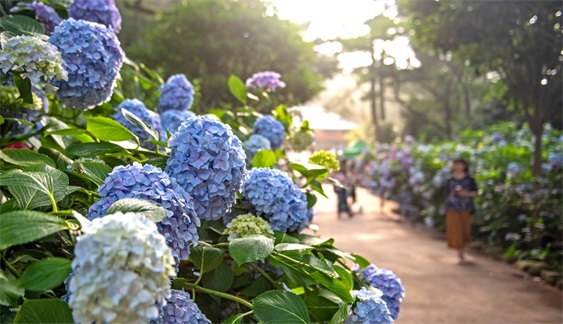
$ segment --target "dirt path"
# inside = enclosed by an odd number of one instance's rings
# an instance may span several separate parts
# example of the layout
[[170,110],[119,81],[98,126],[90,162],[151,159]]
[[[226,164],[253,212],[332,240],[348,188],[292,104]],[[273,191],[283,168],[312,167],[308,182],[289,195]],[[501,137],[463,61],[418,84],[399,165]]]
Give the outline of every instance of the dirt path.
[[503,323],[563,323],[563,294],[558,290],[525,278],[523,273],[504,263],[482,256],[470,253],[468,258],[473,264],[464,266],[457,265],[455,252],[446,248],[444,241],[433,238],[430,234],[419,231],[406,224],[399,223],[379,212],[379,200],[362,189],[358,191],[359,201],[364,209],[364,213],[352,219],[337,220],[335,212],[336,201],[331,188],[327,187],[326,191],[330,196],[330,201],[320,198],[314,223],[319,226],[319,234],[324,237],[334,237],[336,245],[343,250],[361,254],[380,267],[391,269],[401,278],[406,290],[406,297],[397,323]]

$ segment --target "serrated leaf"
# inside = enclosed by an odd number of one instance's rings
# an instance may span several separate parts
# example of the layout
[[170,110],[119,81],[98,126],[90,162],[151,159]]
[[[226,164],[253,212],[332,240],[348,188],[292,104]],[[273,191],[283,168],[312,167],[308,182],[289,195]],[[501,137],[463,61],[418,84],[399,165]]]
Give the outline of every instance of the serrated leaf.
[[119,200],[114,203],[107,209],[106,214],[109,215],[118,212],[126,213],[129,212],[141,214],[145,216],[148,219],[156,223],[161,221],[167,217],[167,212],[165,208],[149,201],[140,199],[132,198],[125,198]]
[[16,149],[5,149],[0,151],[0,159],[12,164],[23,167],[35,165],[48,165],[52,167],[56,166],[55,162],[47,156],[30,150]]
[[25,288],[26,290],[37,291],[43,291],[57,287],[62,284],[71,272],[71,260],[55,257],[43,259],[26,268],[22,275],[18,280],[18,286]]
[[132,113],[123,108],[121,108],[121,112],[126,119],[134,125],[150,135],[153,139],[158,141],[159,140],[159,136],[158,131],[154,130],[138,117]]
[[13,211],[0,215],[0,249],[5,249],[9,247],[34,241],[62,230],[69,229],[64,220],[55,216],[40,212],[34,211]]
[[252,166],[255,168],[263,167],[268,168],[272,167],[277,162],[275,154],[272,150],[261,150],[253,157],[252,162]]
[[233,283],[234,277],[233,271],[230,266],[223,261],[218,267],[210,271],[205,273],[202,278],[201,283],[203,287],[217,291],[224,292],[228,291],[231,287]]
[[14,306],[18,305],[18,299],[24,295],[24,289],[17,286],[17,282],[14,276],[7,272],[3,272],[0,268],[0,305],[9,306]]
[[17,314],[14,320],[14,324],[25,323],[39,323],[37,324],[48,323],[52,324],[67,323],[71,324],[74,323],[71,311],[66,302],[59,299],[51,298],[53,299],[26,299]]
[[270,255],[274,248],[274,240],[262,235],[253,235],[245,237],[233,239],[229,244],[229,250],[232,257],[239,266],[247,262],[252,262],[264,259]]
[[43,26],[37,21],[33,19],[26,16],[20,15],[16,15],[12,16],[5,16],[0,18],[0,29],[4,30],[16,35],[31,34],[37,33],[38,34],[43,34],[44,30]]
[[70,156],[83,157],[90,157],[116,152],[120,152],[124,149],[118,145],[111,143],[103,142],[98,143],[81,143],[73,144],[69,146],[65,149],[65,154]]
[[275,290],[277,291],[268,291],[258,296],[253,300],[254,310],[254,314],[261,322],[266,323],[312,323],[305,302],[297,295],[291,292]]
[[207,246],[198,245],[198,246],[191,248],[190,254],[189,258],[200,271],[202,274],[210,271],[218,267],[222,262],[225,251],[221,249]]
[[247,93],[245,85],[241,79],[234,75],[231,75],[228,80],[228,86],[230,91],[233,96],[243,104],[247,104]]
[[100,162],[85,161],[79,163],[79,165],[85,175],[89,177],[95,184],[99,186],[104,183],[105,180],[109,174],[113,170],[105,164]]
[[99,139],[103,141],[125,141],[134,138],[135,136],[131,131],[122,125],[118,122],[112,119],[105,117],[99,116],[94,117],[89,117],[87,121],[87,131],[94,135]]

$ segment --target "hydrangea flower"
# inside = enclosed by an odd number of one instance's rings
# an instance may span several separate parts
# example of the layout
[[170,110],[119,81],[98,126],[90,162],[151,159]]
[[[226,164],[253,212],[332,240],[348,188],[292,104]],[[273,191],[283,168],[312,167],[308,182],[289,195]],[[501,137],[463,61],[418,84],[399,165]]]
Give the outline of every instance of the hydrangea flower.
[[[17,88],[13,86],[0,86],[0,116],[14,118],[24,120],[30,122],[36,122],[36,127],[42,127],[41,123],[36,121],[41,115],[40,110],[43,106],[42,101],[36,93],[32,92],[33,104],[24,103],[22,99],[19,98],[19,92]],[[33,126],[23,124],[16,121],[5,120],[5,121],[0,127],[0,134],[3,136],[16,136],[23,135],[30,132]]]
[[167,217],[157,223],[158,231],[164,235],[167,244],[171,247],[174,258],[177,264],[182,260],[187,260],[190,252],[190,244],[195,245],[199,237],[197,231],[200,224],[200,220],[194,210],[192,199],[177,183],[159,168],[149,165],[143,165],[135,162],[131,165],[115,167],[98,190],[101,199],[90,207],[87,218],[91,220],[104,216],[108,208],[118,200],[125,198],[134,198],[147,200],[160,205],[167,210]]
[[135,125],[125,118],[121,110],[124,109],[130,112],[144,122],[154,130],[161,134],[163,130],[161,124],[160,116],[146,107],[143,102],[137,99],[125,99],[117,108],[117,113],[113,115],[114,120],[120,123],[130,130],[133,133],[138,136],[142,147],[149,149],[155,149],[156,145],[154,143],[146,142],[145,141],[153,139],[152,136],[142,129]]
[[158,111],[161,113],[168,110],[177,110],[182,111],[190,108],[194,99],[194,90],[193,86],[183,74],[178,74],[170,77],[164,85],[160,87],[160,94]]
[[344,323],[380,324],[387,324],[394,323],[394,321],[384,300],[383,300],[373,292],[362,286],[361,290],[352,290],[351,293],[356,300],[349,316]]
[[21,35],[2,40],[0,54],[0,67],[3,74],[7,74],[10,71],[30,80],[32,84],[38,84],[40,81],[49,82],[53,80],[68,80],[68,75],[63,66],[63,60],[57,48],[45,40],[44,36],[31,36]]
[[230,209],[233,203],[235,196],[241,185],[245,174],[245,161],[246,157],[240,141],[233,133],[230,127],[207,116],[199,116],[184,121],[170,140],[171,154],[165,170],[170,176],[176,178],[179,184],[193,197],[196,211],[200,218],[208,220],[218,219]]
[[400,305],[405,297],[405,291],[400,279],[392,271],[378,267],[372,264],[359,273],[360,274],[360,278],[371,286],[376,288],[383,293],[382,299],[385,301],[393,318],[397,320],[400,309]]
[[193,112],[186,110],[182,111],[176,110],[167,110],[162,112],[160,116],[162,126],[162,130],[161,139],[167,139],[166,131],[168,131],[172,134],[174,134],[181,124],[188,119],[197,116]]
[[119,71],[123,63],[124,55],[117,38],[111,29],[99,24],[70,18],[60,23],[55,29],[49,41],[58,48],[65,63],[64,67],[68,74],[68,81],[59,81],[52,83],[59,88],[57,95],[62,102],[76,108],[83,110],[91,108],[108,101],[113,91]]
[[72,310],[74,321],[78,323],[122,323],[145,322],[158,317],[157,303],[164,304],[166,298],[170,293],[170,278],[176,275],[171,251],[165,242],[164,236],[159,233],[155,224],[141,215],[133,213],[118,213],[97,219],[84,229],[84,234],[78,237],[74,250],[75,258],[72,263],[72,275],[70,279],[68,304]]
[[284,139],[285,135],[285,129],[282,123],[277,120],[271,116],[264,116],[257,119],[253,127],[253,133],[260,135],[266,138],[270,141],[271,148],[275,150],[280,147]]
[[152,324],[172,324],[176,323],[181,324],[201,324],[212,323],[207,318],[200,310],[196,303],[192,301],[189,294],[183,291],[172,289],[170,297],[166,299],[167,303],[160,309],[158,318],[150,322]]
[[335,171],[339,170],[340,166],[339,162],[334,154],[326,151],[319,151],[314,153],[309,157],[308,161],[309,163],[319,165],[325,168],[330,171]]
[[279,73],[271,71],[265,71],[259,72],[254,74],[253,76],[246,80],[246,88],[263,88],[266,90],[273,91],[279,88],[283,88],[287,85],[282,81],[280,80],[281,76]]
[[306,196],[300,189],[286,174],[278,170],[263,168],[254,168],[249,171],[249,176],[245,181],[242,188],[242,196],[247,199],[256,210],[258,216],[265,218],[270,224],[272,229],[284,232],[300,232],[309,222]]
[[229,234],[228,239],[230,241],[236,238],[240,238],[245,237],[251,235],[263,235],[267,237],[273,237],[273,231],[269,223],[265,220],[249,213],[238,216],[226,225],[226,229],[224,230],[223,234]]
[[294,151],[300,152],[305,150],[307,149],[313,144],[315,137],[313,132],[304,130],[300,130],[296,132],[289,138],[289,142]]
[[121,15],[113,0],[74,0],[68,8],[69,17],[79,20],[83,20],[101,24],[112,28],[115,33],[119,33],[121,26]]
[[34,1],[30,3],[19,2],[17,7],[13,7],[9,12],[20,12],[26,10],[35,11],[35,19],[41,23],[45,30],[45,34],[50,35],[58,24],[62,21],[61,17],[58,14],[53,8],[41,2]]
[[243,146],[248,160],[248,164],[251,164],[252,160],[257,153],[262,150],[271,150],[270,142],[265,136],[254,134],[249,137],[247,141],[244,142]]

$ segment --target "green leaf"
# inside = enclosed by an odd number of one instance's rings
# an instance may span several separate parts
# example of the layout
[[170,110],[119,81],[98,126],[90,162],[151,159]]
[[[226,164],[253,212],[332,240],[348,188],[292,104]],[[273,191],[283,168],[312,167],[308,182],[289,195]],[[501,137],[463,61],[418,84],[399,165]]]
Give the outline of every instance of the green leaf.
[[353,284],[354,284],[352,275],[350,272],[343,268],[337,265],[334,265],[334,269],[338,274],[340,278],[347,286],[349,290],[352,290],[353,288]]
[[299,239],[284,232],[278,231],[274,231],[275,243],[276,245],[282,243],[299,243]]
[[156,223],[161,221],[167,217],[167,210],[161,206],[146,200],[139,199],[133,198],[126,198],[118,200],[114,203],[107,209],[106,214],[109,215],[118,212],[126,213],[129,212],[141,214],[150,220]]
[[[27,78],[22,78],[19,74],[15,73],[13,74],[12,74],[14,82],[18,90],[19,94],[19,99],[22,99],[24,103],[31,104],[33,104],[33,98],[31,90],[32,87],[30,79],[26,77]],[[0,18],[0,24],[1,26],[1,22],[2,18]]]
[[0,268],[0,305],[9,306],[18,306],[18,299],[24,295],[24,289],[17,286],[17,282],[13,275],[7,272],[3,272]]
[[352,303],[354,300],[350,293],[347,282],[343,281],[342,279],[332,278],[328,277],[326,274],[319,272],[314,272],[309,274],[320,284],[333,292],[345,302]]
[[0,151],[0,159],[12,164],[23,167],[35,165],[37,164],[42,165],[48,165],[52,167],[56,166],[53,160],[47,156],[30,150],[16,149],[5,149]]
[[71,311],[66,302],[55,298],[50,299],[26,299],[17,314],[14,320],[14,324],[25,323],[41,323],[50,324],[67,323],[71,324],[74,323]]
[[305,303],[315,322],[325,322],[330,320],[339,309],[339,305],[329,300],[324,298],[314,291],[313,293],[308,293],[305,299]]
[[228,86],[230,91],[233,96],[243,104],[247,104],[247,93],[245,85],[241,79],[234,75],[231,75],[228,80]]
[[267,291],[272,290],[272,286],[269,281],[262,276],[259,277],[259,278],[252,281],[250,285],[241,291],[242,292],[240,293],[249,298],[252,298],[257,296]]
[[134,125],[150,135],[153,139],[158,140],[159,140],[159,135],[157,131],[153,129],[149,126],[142,120],[138,117],[132,113],[123,108],[122,107],[121,112],[126,119]]
[[199,245],[192,248],[190,252],[189,260],[193,262],[195,266],[199,269],[202,274],[210,271],[218,267],[222,263],[225,252],[224,250],[218,248],[200,245]]
[[125,141],[135,137],[135,135],[128,129],[115,120],[105,117],[99,116],[94,117],[88,117],[87,123],[86,130],[92,134],[102,141]]
[[13,211],[0,215],[0,249],[5,249],[9,247],[34,241],[62,230],[69,229],[65,221],[55,216],[40,212],[34,211]]
[[268,168],[272,167],[276,162],[277,162],[276,157],[274,152],[270,150],[261,150],[256,154],[252,160],[252,166],[255,168],[263,167]]
[[290,129],[293,121],[293,118],[284,105],[280,104],[275,110],[273,114],[273,116],[283,124],[286,130],[286,131]]
[[84,157],[91,157],[105,154],[110,153],[123,151],[123,148],[115,144],[111,143],[103,142],[98,143],[81,143],[73,144],[69,146],[65,149],[65,154],[69,156]]
[[222,320],[222,324],[239,324],[243,321],[241,320],[246,316],[244,313],[240,313],[231,316],[223,321]]
[[312,323],[305,302],[297,295],[291,292],[275,290],[263,293],[253,300],[254,310],[254,314],[260,322],[269,323]]
[[230,265],[229,265],[224,262],[222,262],[218,267],[206,273],[202,278],[201,283],[203,287],[217,291],[225,292],[231,288],[234,279],[234,275]]
[[252,262],[264,259],[270,255],[274,248],[274,240],[262,235],[253,235],[245,237],[234,239],[229,243],[229,250],[232,257],[239,266],[247,262]]
[[307,207],[308,209],[312,208],[316,204],[318,199],[317,198],[315,195],[310,193],[311,192],[306,192],[307,202]]
[[28,290],[35,291],[42,291],[55,288],[62,284],[71,272],[71,260],[54,257],[40,260],[29,267],[23,272],[21,277],[18,280],[18,286],[22,287]]
[[50,158],[55,162],[55,166],[56,168],[66,170],[69,165],[73,165],[74,161],[69,158],[62,153],[60,151],[43,146],[39,149],[39,153],[43,154]]
[[26,16],[20,15],[13,16],[5,16],[0,18],[0,29],[4,30],[16,35],[31,34],[35,33],[40,34],[44,34],[44,29],[42,25],[37,21],[33,19]]
[[355,259],[355,261],[359,266],[362,270],[369,266],[372,263],[365,258],[357,254],[352,254],[352,255]]
[[300,173],[302,176],[307,177],[308,175],[308,169],[304,166],[300,164],[294,163],[290,163],[290,167],[294,170]]
[[279,252],[283,251],[298,250],[306,250],[313,249],[313,247],[307,245],[291,243],[280,243],[275,246],[275,250]]
[[89,177],[95,184],[99,186],[104,183],[105,180],[109,174],[112,170],[110,167],[103,163],[99,162],[84,161],[79,163],[79,165],[85,175]]
[[344,303],[334,315],[330,321],[330,324],[341,324],[345,322],[349,315],[348,304]]
[[316,191],[326,198],[328,199],[328,196],[324,193],[324,189],[322,187],[321,183],[317,181],[312,181],[309,185],[312,189]]
[[3,124],[5,120],[3,116],[0,115],[0,125],[2,125]]

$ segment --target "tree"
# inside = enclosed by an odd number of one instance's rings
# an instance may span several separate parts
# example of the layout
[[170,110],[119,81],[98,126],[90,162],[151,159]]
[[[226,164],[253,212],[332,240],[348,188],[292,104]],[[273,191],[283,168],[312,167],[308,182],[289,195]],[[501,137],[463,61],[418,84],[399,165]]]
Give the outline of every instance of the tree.
[[535,137],[534,154],[532,169],[532,175],[539,176],[541,172],[543,126],[550,120],[550,113],[561,109],[562,91],[561,16],[562,5],[560,1],[475,1],[470,0],[428,1],[401,0],[399,4],[399,12],[410,19],[415,41],[419,46],[430,48],[445,54],[451,53],[455,58],[472,66],[477,74],[496,75],[504,86],[505,91],[499,94],[512,107],[523,113]]

